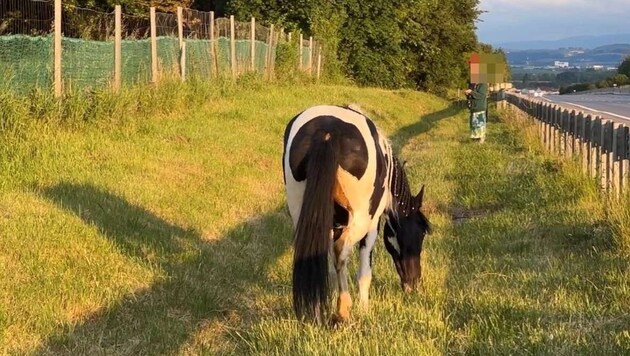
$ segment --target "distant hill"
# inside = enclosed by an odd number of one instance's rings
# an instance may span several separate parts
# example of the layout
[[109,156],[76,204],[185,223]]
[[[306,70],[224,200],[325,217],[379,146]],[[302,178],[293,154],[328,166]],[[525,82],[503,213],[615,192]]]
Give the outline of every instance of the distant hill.
[[549,49],[511,50],[506,50],[508,61],[512,66],[548,66],[553,65],[555,61],[569,62],[569,66],[579,66],[583,68],[594,65],[617,66],[626,56],[630,55],[630,44],[608,44],[590,49],[576,47]]
[[529,41],[507,42],[501,43],[493,43],[493,47],[499,47],[508,50],[550,49],[577,47],[587,49],[593,49],[597,47],[608,45],[612,43],[630,44],[630,33],[626,33],[624,34],[596,35],[579,36],[571,37],[558,40],[548,41],[539,41],[535,40]]

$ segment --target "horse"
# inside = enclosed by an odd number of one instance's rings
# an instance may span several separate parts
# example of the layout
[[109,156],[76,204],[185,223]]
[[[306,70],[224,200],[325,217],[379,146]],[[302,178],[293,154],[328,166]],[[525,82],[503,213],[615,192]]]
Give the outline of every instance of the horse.
[[[360,267],[357,275],[360,307],[368,309],[369,289],[372,280],[371,255],[378,234],[380,217],[385,213],[384,243],[393,260],[403,290],[409,292],[415,288],[421,276],[420,256],[425,235],[430,232],[430,223],[421,210],[424,193],[424,185],[416,196],[412,194],[403,166],[394,155],[387,139],[358,107],[320,105],[306,109],[291,119],[284,132],[283,168],[288,207],[294,229],[294,247],[292,285],[294,312],[298,318],[322,322],[330,309],[329,293],[336,276],[338,292],[336,311],[332,320],[340,323],[349,319],[352,302],[348,287],[347,264],[354,245],[359,242]],[[329,271],[329,256],[333,265]]]

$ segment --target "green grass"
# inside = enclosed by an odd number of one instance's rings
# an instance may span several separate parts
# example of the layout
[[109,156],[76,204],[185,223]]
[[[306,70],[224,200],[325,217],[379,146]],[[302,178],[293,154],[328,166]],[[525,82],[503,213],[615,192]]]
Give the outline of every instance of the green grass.
[[[594,185],[583,178],[576,167],[541,154],[527,123],[495,118],[489,125],[490,137],[484,146],[468,141],[465,112],[434,96],[415,92],[312,85],[269,86],[252,81],[243,86],[222,83],[210,86],[194,82],[184,86],[171,83],[159,90],[149,88],[129,89],[119,97],[104,93],[72,97],[62,106],[41,92],[24,99],[4,94],[0,98],[7,108],[0,115],[4,135],[0,145],[0,311],[0,353],[83,354],[531,354],[615,354],[630,350],[630,282],[627,259],[615,241],[621,223],[611,224]],[[284,126],[294,114],[315,103],[359,103],[388,135],[404,160],[415,191],[426,183],[425,208],[436,231],[425,240],[423,256],[423,288],[418,294],[406,295],[400,290],[394,268],[380,241],[376,248],[370,312],[355,310],[350,323],[334,328],[297,323],[290,308],[291,228],[285,205],[280,162]],[[350,270],[356,272],[356,255]]]

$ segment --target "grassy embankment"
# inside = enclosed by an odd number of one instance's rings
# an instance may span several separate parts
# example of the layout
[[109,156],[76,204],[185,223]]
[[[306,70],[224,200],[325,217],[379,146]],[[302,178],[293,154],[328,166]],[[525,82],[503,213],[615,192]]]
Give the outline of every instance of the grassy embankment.
[[[157,91],[145,88],[126,91],[119,98],[106,94],[69,100],[61,107],[43,94],[27,100],[0,94],[2,140],[0,149],[0,353],[125,354],[197,353],[278,354],[440,354],[449,353],[586,354],[613,353],[630,349],[630,278],[621,235],[624,218],[611,225],[594,185],[584,180],[576,168],[542,155],[527,123],[491,120],[487,144],[477,145],[466,140],[466,114],[437,97],[422,93],[332,86],[268,86],[252,83],[244,87],[170,84]],[[284,201],[280,162],[282,133],[287,120],[307,106],[320,103],[359,103],[390,137],[406,164],[414,189],[426,183],[426,209],[436,231],[426,239],[423,255],[423,291],[405,296],[381,242],[376,246],[371,311],[365,315],[355,310],[351,323],[336,329],[300,324],[293,318],[290,302],[291,231]]]

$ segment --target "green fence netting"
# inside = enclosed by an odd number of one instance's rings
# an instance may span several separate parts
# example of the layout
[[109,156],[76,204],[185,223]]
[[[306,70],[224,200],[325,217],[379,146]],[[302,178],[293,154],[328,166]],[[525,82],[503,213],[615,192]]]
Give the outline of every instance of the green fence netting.
[[[20,92],[24,92],[36,87],[51,88],[53,80],[53,36],[38,36],[12,35],[0,37],[0,86]],[[101,88],[112,84],[114,68],[114,41],[100,41],[69,38],[62,38],[62,76],[66,90],[81,90]],[[215,42],[216,60],[213,64],[211,40],[186,39],[186,69],[188,77],[210,77],[213,72],[222,75],[231,75],[230,40],[220,36]],[[122,82],[126,85],[151,82],[151,54],[150,39],[122,40]],[[180,58],[178,38],[165,36],[157,38],[159,71],[163,74],[179,73]],[[235,44],[237,73],[243,73],[251,70],[251,42],[247,40],[237,40]],[[275,48],[268,54],[269,44],[255,40],[255,70],[262,73],[267,69],[269,61],[275,61]]]
[[10,36],[0,36],[0,87],[5,88],[9,88],[21,92],[27,92],[36,87],[51,87],[53,80],[53,63],[52,65],[53,41],[52,36],[43,36],[35,37],[23,35],[12,35]]
[[302,50],[302,54],[301,58],[302,68],[304,69],[308,69],[309,67],[309,59],[311,56],[311,49],[306,47],[303,47]]

